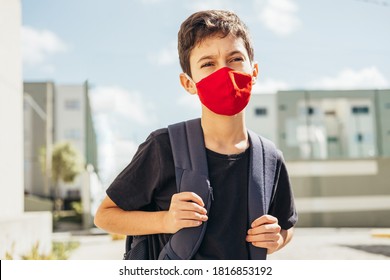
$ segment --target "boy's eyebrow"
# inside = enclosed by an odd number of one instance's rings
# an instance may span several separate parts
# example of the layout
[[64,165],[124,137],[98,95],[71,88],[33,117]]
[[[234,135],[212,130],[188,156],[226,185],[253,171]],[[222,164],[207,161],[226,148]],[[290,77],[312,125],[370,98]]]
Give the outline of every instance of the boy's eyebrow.
[[212,59],[216,57],[215,55],[207,55],[203,56],[196,62],[199,63],[204,60]]
[[237,54],[244,55],[241,51],[236,50],[231,52],[228,54],[229,57]]
[[[196,62],[199,63],[204,60],[212,59],[216,57],[216,55],[207,55],[203,56]],[[234,51],[229,52],[227,56],[229,57],[237,54],[243,55],[243,53],[242,52],[238,50],[234,50]]]

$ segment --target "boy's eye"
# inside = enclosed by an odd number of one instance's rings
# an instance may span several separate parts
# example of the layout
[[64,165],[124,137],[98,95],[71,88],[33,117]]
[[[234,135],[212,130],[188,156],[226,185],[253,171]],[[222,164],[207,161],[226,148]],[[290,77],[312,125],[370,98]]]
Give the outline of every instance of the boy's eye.
[[201,68],[213,66],[214,64],[211,62],[207,62],[203,64],[202,63]]
[[244,59],[241,57],[235,57],[231,59],[230,62],[242,62]]

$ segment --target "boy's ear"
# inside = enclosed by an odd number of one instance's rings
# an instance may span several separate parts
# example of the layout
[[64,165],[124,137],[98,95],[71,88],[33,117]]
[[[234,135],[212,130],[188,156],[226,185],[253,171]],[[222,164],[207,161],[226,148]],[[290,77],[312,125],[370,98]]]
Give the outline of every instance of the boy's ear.
[[180,76],[180,82],[182,86],[188,93],[193,94],[197,94],[197,91],[196,84],[190,79],[188,77],[185,73],[181,73]]
[[255,84],[257,80],[258,74],[258,64],[257,62],[253,62],[253,66],[252,79],[252,84]]

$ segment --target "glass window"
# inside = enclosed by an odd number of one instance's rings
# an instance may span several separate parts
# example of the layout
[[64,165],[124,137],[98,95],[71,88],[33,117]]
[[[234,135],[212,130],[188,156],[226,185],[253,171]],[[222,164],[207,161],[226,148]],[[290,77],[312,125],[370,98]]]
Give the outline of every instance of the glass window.
[[328,136],[327,139],[328,143],[337,143],[339,141],[338,137],[334,136]]
[[267,115],[267,108],[263,107],[259,107],[255,108],[255,115],[258,116],[263,116]]
[[352,113],[355,114],[368,114],[369,112],[369,108],[366,106],[353,106],[352,109]]
[[77,140],[81,139],[81,134],[80,130],[76,129],[69,129],[65,131],[65,137],[66,139]]
[[356,141],[360,143],[361,142],[363,142],[363,134],[361,133],[357,133],[356,136]]
[[331,110],[329,111],[325,111],[325,115],[328,116],[336,116],[336,114],[337,116],[336,111]]
[[80,102],[79,100],[71,99],[67,99],[69,100],[65,100],[65,108],[69,110],[79,110],[80,108]]

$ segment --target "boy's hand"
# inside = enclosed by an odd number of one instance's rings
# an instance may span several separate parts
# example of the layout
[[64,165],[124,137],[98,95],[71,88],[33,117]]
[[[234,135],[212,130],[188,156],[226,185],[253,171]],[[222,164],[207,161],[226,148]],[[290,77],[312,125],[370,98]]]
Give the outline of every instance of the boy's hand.
[[198,226],[208,219],[207,214],[207,210],[203,207],[205,206],[201,198],[196,194],[192,192],[183,192],[181,193],[173,194],[169,210],[164,217],[165,232],[170,233],[175,233],[183,228],[194,227]]
[[279,226],[277,218],[270,215],[264,215],[254,221],[251,225],[251,229],[248,230],[246,240],[247,242],[251,242],[253,246],[259,247],[266,248],[268,255],[278,250],[282,246],[284,242],[284,238],[280,233],[282,228]]

